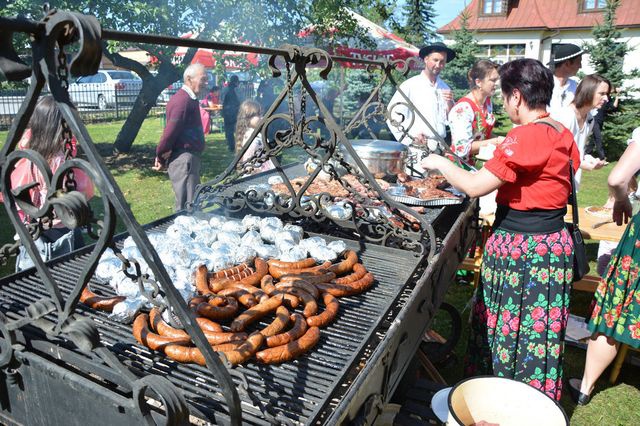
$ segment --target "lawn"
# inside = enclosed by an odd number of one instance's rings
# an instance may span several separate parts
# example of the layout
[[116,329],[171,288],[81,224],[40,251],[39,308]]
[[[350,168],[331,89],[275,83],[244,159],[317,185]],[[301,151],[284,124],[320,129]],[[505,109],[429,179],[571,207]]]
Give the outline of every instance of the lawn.
[[[154,151],[162,131],[162,121],[158,118],[150,118],[145,121],[131,151],[126,154],[113,155],[111,146],[123,122],[87,125],[89,132],[126,199],[136,219],[143,224],[167,216],[173,212],[174,195],[166,173],[152,171]],[[640,368],[625,364],[618,381],[623,383],[613,387],[607,383],[608,370],[599,382],[594,400],[587,406],[576,409],[568,396],[563,397],[562,404],[570,417],[572,425],[613,424],[640,424],[640,393],[637,388],[640,384]],[[231,160],[222,132],[207,135],[206,149],[203,155],[203,181],[211,179],[224,170]],[[602,205],[607,197],[606,177],[614,165],[610,165],[601,170],[584,173],[579,199],[579,206]],[[456,360],[439,369],[449,383],[454,383],[461,379],[461,363],[466,347],[466,329],[456,349]],[[447,300],[462,311],[472,295],[472,287],[464,280],[459,280],[451,285]],[[581,376],[585,350],[573,347],[566,347],[565,377]],[[14,232],[4,210],[0,208],[0,246],[12,240]],[[572,297],[572,311],[584,316],[592,295],[575,293]],[[591,258],[595,259],[598,243],[590,241],[587,248]],[[13,263],[0,268],[0,277],[13,272]],[[4,142],[7,132],[0,132],[0,140]],[[468,309],[462,316],[468,316]],[[98,205],[95,199],[92,205]],[[591,271],[595,271],[594,263]],[[118,229],[123,230],[121,224]]]

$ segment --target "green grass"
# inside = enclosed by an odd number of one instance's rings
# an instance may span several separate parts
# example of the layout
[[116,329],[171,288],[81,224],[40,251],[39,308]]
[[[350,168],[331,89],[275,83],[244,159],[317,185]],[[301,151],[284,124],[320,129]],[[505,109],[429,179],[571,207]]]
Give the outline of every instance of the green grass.
[[[158,118],[149,118],[144,123],[130,153],[113,155],[111,146],[123,122],[92,124],[87,126],[90,135],[123,193],[136,219],[145,224],[173,213],[174,195],[166,173],[152,171],[155,148],[162,132],[162,121]],[[640,396],[637,388],[640,384],[640,369],[625,364],[620,377],[621,385],[611,386],[607,383],[608,371],[603,375],[596,389],[597,395],[587,407],[576,409],[568,396],[563,397],[562,404],[571,419],[571,425],[614,424],[640,424],[638,409],[634,412],[630,407],[640,407]],[[210,180],[223,171],[232,159],[226,148],[223,133],[216,133],[207,136],[206,148],[203,156],[202,181]],[[578,199],[580,206],[600,205],[605,202],[607,195],[606,177],[614,165],[610,165],[600,170],[583,173],[583,181]],[[462,379],[461,362],[466,349],[467,329],[456,349],[457,362],[439,369],[446,380],[453,384]],[[584,362],[584,350],[568,346],[565,352],[565,372],[567,377],[580,376]],[[452,283],[446,299],[461,311],[471,297],[472,287],[462,282]],[[584,316],[592,296],[585,293],[576,292],[572,297],[572,312]],[[12,240],[14,233],[4,209],[0,209],[0,246]],[[598,242],[588,241],[587,248],[591,258],[595,259]],[[13,264],[0,268],[0,277],[13,272]],[[504,135],[510,126],[503,124],[495,133]],[[7,132],[0,132],[0,137],[4,144]],[[91,203],[98,210],[99,198]],[[468,317],[468,311],[463,314],[464,319]],[[123,230],[122,224],[117,229]],[[594,263],[591,271],[595,271]]]

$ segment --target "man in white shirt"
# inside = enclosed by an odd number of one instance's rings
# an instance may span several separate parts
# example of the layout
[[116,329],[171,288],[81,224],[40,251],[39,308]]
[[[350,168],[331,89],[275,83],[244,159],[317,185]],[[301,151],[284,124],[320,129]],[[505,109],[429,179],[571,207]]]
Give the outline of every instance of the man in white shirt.
[[[388,105],[389,119],[387,124],[392,133],[398,141],[406,145],[415,144],[426,144],[429,139],[444,138],[446,134],[447,115],[454,103],[453,94],[450,88],[439,76],[446,64],[455,58],[455,52],[442,43],[437,42],[420,49],[419,56],[424,60],[425,68],[421,73],[403,82],[391,99]],[[426,122],[417,114],[412,111],[413,107],[425,118]],[[406,97],[413,105],[409,106]],[[411,147],[409,152],[415,152]]]
[[574,44],[564,43],[562,44],[554,44],[552,47],[552,55],[551,60],[548,65],[553,70],[554,76],[554,87],[551,100],[549,106],[549,112],[553,113],[571,104],[574,98],[577,86],[577,82],[573,78],[581,68],[583,50]]

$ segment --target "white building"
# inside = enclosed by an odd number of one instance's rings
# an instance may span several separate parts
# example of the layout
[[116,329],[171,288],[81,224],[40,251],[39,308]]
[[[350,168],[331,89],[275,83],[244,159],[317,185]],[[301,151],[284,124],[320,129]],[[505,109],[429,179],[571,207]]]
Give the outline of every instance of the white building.
[[[482,55],[501,63],[514,59],[524,57],[538,59],[547,65],[551,55],[551,45],[555,43],[572,43],[580,46],[586,42],[593,42],[592,29],[595,24],[603,22],[606,0],[471,0],[465,11],[469,15],[468,26],[482,49]],[[624,71],[640,68],[640,0],[622,0],[616,14],[616,26],[622,31],[622,37],[618,40],[633,49],[624,60]],[[445,42],[450,41],[452,31],[460,28],[460,17],[458,17],[437,31],[445,37]],[[589,55],[584,54],[582,72],[589,74],[594,72],[589,62]]]

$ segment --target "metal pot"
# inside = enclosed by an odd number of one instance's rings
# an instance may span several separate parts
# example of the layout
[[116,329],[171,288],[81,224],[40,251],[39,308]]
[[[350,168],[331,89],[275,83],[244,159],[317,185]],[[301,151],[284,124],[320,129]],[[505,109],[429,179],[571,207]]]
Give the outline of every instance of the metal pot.
[[[363,139],[359,140],[349,140],[352,146],[364,164],[372,174],[384,173],[385,174],[396,174],[400,172],[404,172],[408,151],[407,146],[395,141],[372,139]],[[347,151],[344,146],[340,146],[341,151],[346,161],[355,166],[355,163],[351,156]]]

